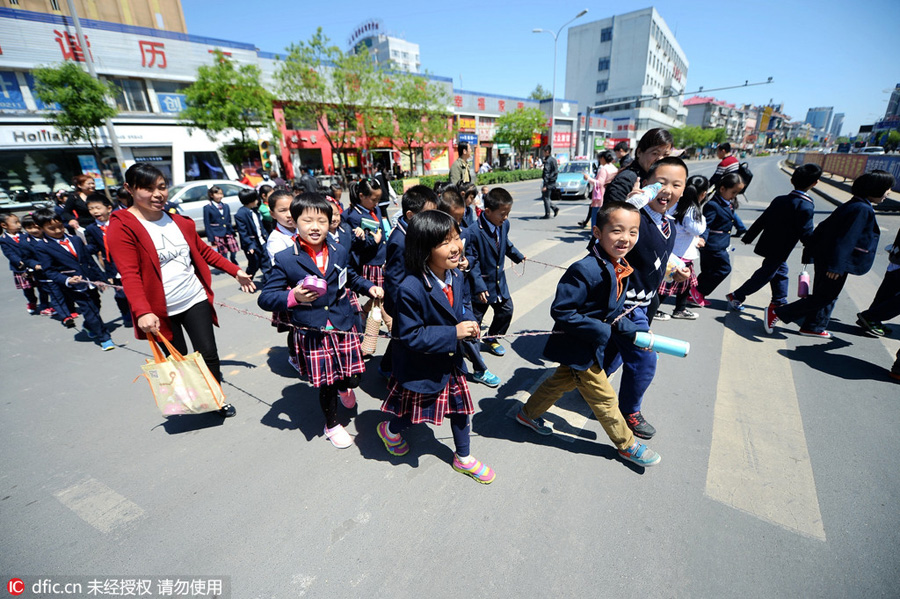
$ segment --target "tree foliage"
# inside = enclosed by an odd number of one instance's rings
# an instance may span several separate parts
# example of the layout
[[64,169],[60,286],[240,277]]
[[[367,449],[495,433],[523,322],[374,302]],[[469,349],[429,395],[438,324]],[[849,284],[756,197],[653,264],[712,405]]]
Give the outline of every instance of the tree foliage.
[[539,82],[529,95],[528,94],[528,99],[538,100],[542,100],[551,99],[552,95],[552,91],[546,90]]
[[184,125],[204,131],[213,140],[218,133],[233,131],[241,136],[231,144],[237,147],[251,147],[246,132],[253,128],[267,128],[273,135],[277,135],[273,113],[273,95],[262,85],[260,69],[255,65],[238,65],[220,51],[215,50],[213,64],[199,67],[196,81],[184,90],[187,107],[180,115]]
[[524,107],[503,115],[496,120],[494,140],[499,143],[507,143],[513,147],[520,158],[525,155],[532,146],[534,135],[546,128],[548,117],[539,109],[535,107]]
[[699,148],[706,147],[712,144],[724,143],[728,139],[725,128],[707,129],[697,126],[685,126],[685,127],[669,129],[673,137],[674,146],[678,148],[688,148],[695,147]]

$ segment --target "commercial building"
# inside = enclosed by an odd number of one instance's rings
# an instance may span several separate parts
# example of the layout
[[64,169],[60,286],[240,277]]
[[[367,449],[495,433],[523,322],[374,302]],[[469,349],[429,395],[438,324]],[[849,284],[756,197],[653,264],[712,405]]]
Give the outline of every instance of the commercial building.
[[894,116],[900,117],[900,82],[895,87],[891,94],[885,114],[885,119]]
[[365,47],[372,57],[381,65],[387,68],[398,68],[405,71],[417,73],[421,71],[421,65],[419,45],[394,36],[388,35],[380,19],[371,19],[362,23],[355,28],[348,40],[348,46],[351,52]]
[[845,117],[845,113],[836,113],[833,117],[830,131],[830,135],[832,138],[836,138],[840,136],[843,123]]
[[814,130],[813,137],[816,140],[823,140],[828,134],[834,109],[833,107],[819,107],[808,109],[805,122],[811,125]]
[[683,104],[687,112],[685,124],[689,126],[696,126],[707,129],[716,129],[721,128],[726,130],[727,139],[732,145],[743,146],[745,134],[745,111],[734,104],[730,104],[712,97],[695,96],[684,100]]
[[659,127],[670,128],[684,125],[686,114],[681,97],[685,89],[689,63],[677,40],[655,8],[652,7],[568,28],[565,96],[583,108],[620,103],[624,104],[599,109],[593,114],[610,120],[613,139],[637,139],[650,129]]
[[[188,33],[180,0],[74,0],[75,9],[81,18],[180,33]],[[7,3],[11,9],[42,13],[57,16],[71,16],[67,0],[11,0]]]

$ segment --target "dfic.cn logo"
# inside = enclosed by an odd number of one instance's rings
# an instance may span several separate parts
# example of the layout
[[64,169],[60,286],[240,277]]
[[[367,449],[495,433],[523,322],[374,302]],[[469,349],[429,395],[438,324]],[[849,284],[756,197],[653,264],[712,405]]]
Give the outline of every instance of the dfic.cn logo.
[[25,590],[25,584],[21,579],[13,578],[9,580],[7,587],[9,593],[15,596],[21,595]]

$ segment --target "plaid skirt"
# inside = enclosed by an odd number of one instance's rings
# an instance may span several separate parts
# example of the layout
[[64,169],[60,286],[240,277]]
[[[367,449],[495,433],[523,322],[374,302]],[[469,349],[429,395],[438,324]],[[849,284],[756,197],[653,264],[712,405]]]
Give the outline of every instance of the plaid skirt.
[[275,327],[278,333],[290,331],[294,328],[290,324],[290,314],[286,311],[277,311],[272,313],[272,317],[271,326]]
[[436,425],[440,425],[447,414],[474,414],[474,407],[465,376],[458,369],[454,369],[450,376],[448,383],[441,392],[434,394],[424,394],[415,392],[405,388],[392,376],[388,383],[388,396],[383,403],[381,410],[399,416],[409,416],[414,424],[426,422]]
[[384,286],[384,272],[383,265],[366,265],[362,265],[362,276],[377,286],[382,287]]
[[17,290],[22,290],[31,289],[34,285],[30,273],[26,272],[13,272],[15,286]]
[[662,297],[667,297],[673,295],[678,295],[687,292],[692,288],[697,287],[698,282],[694,270],[692,260],[683,260],[690,273],[690,277],[684,281],[676,282],[669,282],[663,281],[659,287],[658,294]]
[[351,306],[356,313],[362,313],[362,307],[356,293],[352,292],[347,288],[346,293],[350,302]]
[[222,237],[214,237],[214,241],[216,250],[219,254],[232,253],[238,252],[239,246],[237,241],[234,235],[226,235]]
[[[360,337],[355,334],[343,334],[326,331],[295,330],[295,341],[299,354],[300,375],[316,388],[326,385],[333,385],[342,380],[366,371],[360,347]],[[356,326],[349,332],[356,333]]]

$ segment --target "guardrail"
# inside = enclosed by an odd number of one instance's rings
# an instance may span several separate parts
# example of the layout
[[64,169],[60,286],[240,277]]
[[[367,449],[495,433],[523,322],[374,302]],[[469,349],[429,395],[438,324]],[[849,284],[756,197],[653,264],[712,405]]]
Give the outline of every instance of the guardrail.
[[837,153],[825,154],[814,152],[803,153],[799,152],[787,154],[787,162],[795,166],[808,163],[813,163],[822,167],[823,172],[851,180],[866,172],[874,170],[882,170],[892,173],[895,179],[894,191],[900,191],[900,156],[894,155],[868,155]]

